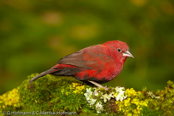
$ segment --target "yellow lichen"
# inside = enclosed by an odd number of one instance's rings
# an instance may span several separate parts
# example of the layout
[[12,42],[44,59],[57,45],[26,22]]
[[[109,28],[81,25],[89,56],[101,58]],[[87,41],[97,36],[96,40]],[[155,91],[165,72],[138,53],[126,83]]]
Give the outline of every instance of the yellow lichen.
[[6,108],[6,106],[20,107],[18,106],[20,106],[19,102],[20,98],[18,90],[18,87],[16,90],[16,88],[6,93],[1,96],[0,97],[0,102],[2,105],[3,103],[2,108]]
[[131,96],[136,96],[137,94],[137,92],[132,88],[130,89],[126,89],[125,94]]
[[[140,92],[136,92],[133,88],[130,89],[126,89],[125,95],[126,94],[128,96],[123,102],[117,101],[116,102],[116,103],[119,107],[119,112],[123,112],[126,114],[124,115],[133,116],[131,115],[135,116],[139,116],[142,110],[142,107],[145,107],[143,106],[147,107],[148,105],[148,101],[146,100],[142,100],[137,97],[141,94]],[[135,107],[132,107],[133,106]]]
[[71,83],[73,84],[69,86],[70,90],[73,90],[73,93],[79,93],[84,94],[81,92],[84,88],[85,90],[85,86],[78,83]]

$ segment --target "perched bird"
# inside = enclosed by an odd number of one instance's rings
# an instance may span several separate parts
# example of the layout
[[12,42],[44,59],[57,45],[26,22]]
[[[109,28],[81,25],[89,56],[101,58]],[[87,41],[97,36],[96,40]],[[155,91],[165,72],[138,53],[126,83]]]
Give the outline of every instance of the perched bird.
[[123,66],[127,57],[131,57],[134,58],[129,49],[128,45],[124,42],[116,40],[113,41],[109,41],[103,44],[94,45],[80,50],[76,52],[66,56],[58,61],[58,64],[57,64],[50,69],[46,71],[43,72],[30,80],[29,83],[47,74],[50,74],[58,76],[72,76],[76,78],[78,80],[89,83],[89,82],[99,87],[104,87],[98,83],[105,83],[112,80],[113,79],[117,76],[119,75],[123,68]]

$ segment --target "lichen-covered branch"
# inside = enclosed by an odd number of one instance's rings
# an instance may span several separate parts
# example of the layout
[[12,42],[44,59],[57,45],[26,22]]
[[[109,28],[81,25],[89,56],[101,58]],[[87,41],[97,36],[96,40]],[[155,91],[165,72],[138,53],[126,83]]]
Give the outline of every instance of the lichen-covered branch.
[[[27,82],[36,75],[33,74],[27,77],[29,78],[23,82],[20,86],[0,96],[0,115],[9,115],[10,111],[18,112],[23,113],[41,113],[41,111],[46,112],[53,112],[51,113],[58,112],[71,112],[71,115],[76,114],[90,114],[116,115],[120,116],[124,115],[127,116],[154,115],[152,116],[161,115],[174,115],[174,84],[172,81],[168,81],[167,85],[164,90],[158,90],[157,92],[147,91],[147,88],[145,88],[141,91],[136,91],[132,88],[125,89],[124,87],[114,87],[116,88],[111,87],[106,91],[105,89],[93,87],[86,85],[79,81],[73,80],[69,80],[69,78],[58,78],[51,75],[47,75],[40,79],[31,83]],[[64,113],[63,115],[69,115]]]

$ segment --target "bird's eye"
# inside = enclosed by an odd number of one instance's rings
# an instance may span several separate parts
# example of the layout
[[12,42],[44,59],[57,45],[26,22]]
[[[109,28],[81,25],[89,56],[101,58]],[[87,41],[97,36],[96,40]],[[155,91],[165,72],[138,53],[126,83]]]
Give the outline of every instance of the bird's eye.
[[116,49],[118,50],[116,51],[121,52],[121,49],[119,48]]

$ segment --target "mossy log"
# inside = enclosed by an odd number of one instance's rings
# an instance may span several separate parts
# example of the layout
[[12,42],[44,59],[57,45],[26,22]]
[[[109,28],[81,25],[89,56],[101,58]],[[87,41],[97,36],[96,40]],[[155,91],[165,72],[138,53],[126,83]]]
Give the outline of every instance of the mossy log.
[[0,116],[7,115],[99,115],[97,114],[104,115],[112,115],[123,116],[121,115],[130,116],[137,116],[146,115],[151,116],[164,115],[174,115],[174,85],[172,81],[168,81],[166,86],[164,90],[159,90],[155,92],[146,90],[148,89],[143,87],[142,91],[136,91],[132,88],[125,89],[124,87],[108,87],[108,91],[103,88],[90,87],[79,81],[70,79],[71,78],[56,77],[51,75],[47,75],[31,83],[28,83],[30,79],[34,77],[37,74],[32,74],[18,87],[0,96]]

